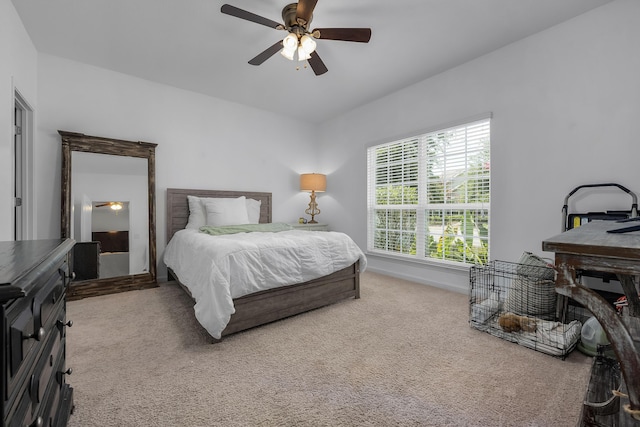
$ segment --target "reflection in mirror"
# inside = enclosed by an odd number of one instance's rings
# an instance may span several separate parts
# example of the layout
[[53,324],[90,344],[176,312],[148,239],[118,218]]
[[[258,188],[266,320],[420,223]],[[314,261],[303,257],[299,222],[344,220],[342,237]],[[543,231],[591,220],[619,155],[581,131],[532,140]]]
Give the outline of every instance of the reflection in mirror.
[[[95,278],[105,278],[138,274],[147,272],[149,268],[148,236],[147,159],[81,152],[72,152],[73,169],[71,178],[72,198],[72,207],[71,236],[78,242],[94,242],[94,244],[80,245],[74,252],[85,252],[79,256],[92,259],[97,256],[97,266],[91,265],[91,272],[76,271],[76,276],[80,275],[83,280]],[[80,264],[78,269],[83,270]]]
[[[129,250],[130,229],[129,220],[129,202],[116,201],[118,202],[96,202],[92,203],[91,226],[91,241],[99,243],[99,278],[116,277],[146,271],[147,258],[139,260],[144,263],[136,268],[131,257],[134,252]],[[143,248],[142,254],[147,255]]]

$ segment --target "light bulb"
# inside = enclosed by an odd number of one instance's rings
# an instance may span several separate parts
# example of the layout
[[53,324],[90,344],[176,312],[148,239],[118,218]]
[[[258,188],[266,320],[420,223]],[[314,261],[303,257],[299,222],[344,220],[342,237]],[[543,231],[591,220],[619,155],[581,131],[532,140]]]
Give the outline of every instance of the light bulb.
[[302,61],[307,60],[311,58],[310,54],[306,52],[306,51],[302,45],[301,44],[298,48],[298,61]]
[[298,45],[298,39],[296,35],[292,33],[289,33],[283,40],[283,45],[285,49],[294,50]]
[[307,35],[303,35],[300,40],[300,44],[304,49],[306,53],[310,55],[311,53],[315,51],[316,47],[316,42],[311,37]]
[[281,50],[281,55],[290,60],[293,61],[295,52],[295,48],[293,49],[289,49],[286,47]]

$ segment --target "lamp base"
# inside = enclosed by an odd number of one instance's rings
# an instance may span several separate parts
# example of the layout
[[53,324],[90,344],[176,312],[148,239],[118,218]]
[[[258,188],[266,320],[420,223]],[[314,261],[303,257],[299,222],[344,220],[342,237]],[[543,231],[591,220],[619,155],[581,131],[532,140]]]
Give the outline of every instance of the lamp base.
[[307,222],[310,224],[317,224],[317,221],[313,218],[321,212],[317,205],[315,191],[311,191],[310,199],[309,208],[305,210],[305,213],[311,216],[311,220]]

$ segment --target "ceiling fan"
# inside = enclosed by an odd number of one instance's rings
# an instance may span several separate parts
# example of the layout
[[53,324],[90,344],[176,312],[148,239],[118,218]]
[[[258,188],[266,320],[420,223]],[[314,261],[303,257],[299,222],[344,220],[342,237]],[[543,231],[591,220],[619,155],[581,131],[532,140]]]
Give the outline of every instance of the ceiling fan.
[[284,24],[279,23],[228,4],[222,5],[221,12],[235,17],[253,22],[279,30],[284,30],[288,32],[287,36],[262,52],[248,62],[252,65],[260,65],[279,51],[288,59],[293,60],[296,53],[299,61],[307,60],[312,69],[316,75],[321,75],[327,72],[327,68],[315,50],[316,44],[315,39],[337,40],[354,42],[367,43],[371,37],[371,28],[317,28],[310,31],[309,26],[312,19],[312,14],[318,0],[299,0],[298,3],[290,3],[282,9],[282,17]]
[[113,210],[120,210],[124,207],[123,206],[122,202],[104,202],[106,203],[96,204],[95,206],[96,208],[108,206]]

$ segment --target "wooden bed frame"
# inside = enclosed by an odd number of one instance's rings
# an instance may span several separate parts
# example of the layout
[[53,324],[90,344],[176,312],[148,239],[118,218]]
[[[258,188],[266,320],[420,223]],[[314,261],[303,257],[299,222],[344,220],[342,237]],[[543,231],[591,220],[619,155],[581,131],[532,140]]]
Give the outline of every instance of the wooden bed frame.
[[[359,262],[357,261],[351,266],[324,277],[302,283],[263,291],[237,298],[233,300],[236,312],[232,315],[228,324],[221,334],[223,336],[268,323],[334,303],[344,299],[360,297],[359,274]],[[167,208],[167,243],[174,233],[185,228],[189,215],[187,195],[215,198],[234,198],[243,196],[261,201],[260,223],[270,223],[272,212],[272,194],[263,192],[227,191],[187,189],[170,189],[167,192],[166,204]],[[190,293],[172,270],[168,268],[169,280],[173,279],[190,295]]]

